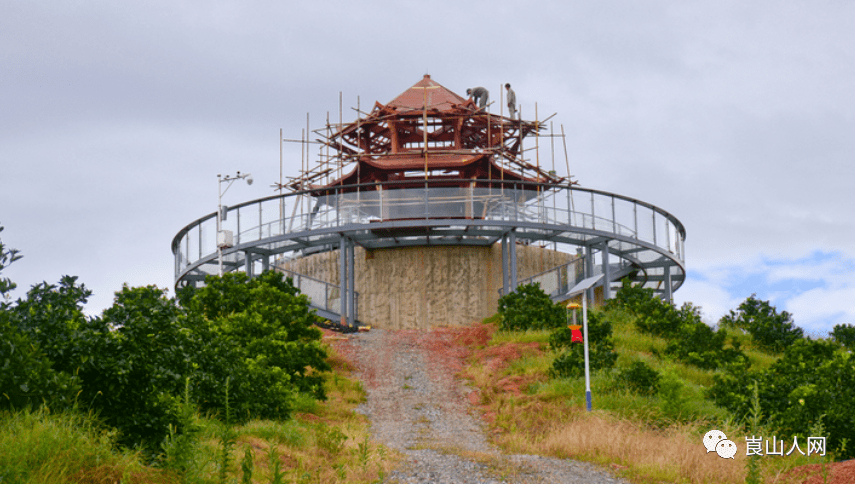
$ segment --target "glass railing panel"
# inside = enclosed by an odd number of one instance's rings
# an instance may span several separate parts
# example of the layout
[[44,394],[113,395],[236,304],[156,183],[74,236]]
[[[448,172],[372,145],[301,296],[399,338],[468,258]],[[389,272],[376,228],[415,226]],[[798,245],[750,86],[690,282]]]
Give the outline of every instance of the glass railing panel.
[[329,291],[327,295],[327,304],[326,308],[331,312],[341,314],[341,291],[339,287],[335,286],[331,286]]
[[201,253],[203,256],[216,251],[216,226],[212,227],[204,222],[199,226],[199,230]]
[[299,290],[304,294],[317,306],[326,309],[327,299],[326,301],[327,295],[326,290],[327,286],[324,282],[304,278],[300,278]]
[[436,187],[428,189],[428,195],[426,198],[428,204],[427,211],[427,216],[433,218],[472,218],[473,212],[473,193],[469,187]]
[[202,252],[202,256],[203,256],[217,252],[217,234],[216,227],[217,229],[216,217],[213,217],[204,221],[200,225],[200,232]]
[[668,225],[668,219],[660,213],[656,213],[656,245],[667,250],[669,246],[669,237],[670,237]]
[[614,211],[619,229],[618,233],[625,236],[635,236],[636,231],[635,224],[636,204],[630,201],[616,198],[615,200]]
[[548,295],[553,295],[557,293],[559,288],[558,271],[552,271],[534,277],[529,281],[532,283],[539,283],[541,289]]
[[281,235],[281,221],[284,214],[281,205],[277,199],[268,200],[261,203],[261,222],[263,226],[262,235],[265,237],[271,237]]
[[637,235],[638,239],[651,243],[654,243],[654,232],[653,211],[646,207],[641,205],[636,205],[637,213],[637,221],[638,233]]
[[187,250],[186,243],[187,239],[186,234],[179,239],[176,247],[177,249],[176,254],[175,252],[176,264],[175,270],[176,272],[176,277],[188,264]]
[[188,262],[191,264],[198,260],[200,257],[199,239],[199,235],[198,226],[193,226],[188,230],[187,235],[188,258]]

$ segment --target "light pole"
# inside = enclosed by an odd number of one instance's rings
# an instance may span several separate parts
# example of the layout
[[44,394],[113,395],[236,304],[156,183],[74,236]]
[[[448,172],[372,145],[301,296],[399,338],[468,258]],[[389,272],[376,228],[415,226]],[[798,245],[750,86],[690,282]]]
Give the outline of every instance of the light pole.
[[[592,400],[590,384],[589,351],[589,342],[587,314],[587,290],[595,284],[604,279],[603,273],[595,276],[589,277],[579,282],[570,290],[566,296],[568,298],[574,297],[581,294],[582,298],[583,324],[583,336],[584,352],[585,374],[586,398],[586,407],[589,412],[592,410]],[[574,310],[574,324],[575,322],[575,310],[579,306],[573,307],[569,304],[567,307]],[[608,285],[608,280],[603,282]]]
[[[227,175],[223,178],[221,174],[217,174],[218,182],[218,199],[217,222],[217,241],[218,263],[218,276],[223,277],[223,248],[233,246],[232,237],[232,231],[222,231],[222,221],[226,219],[221,200],[222,202],[222,197],[232,184],[235,181],[239,179],[246,179],[247,184],[250,185],[254,182],[250,173],[241,174],[239,170],[234,177]],[[222,183],[227,182],[225,190],[222,189]]]
[[586,406],[589,413],[592,409],[592,397],[590,385],[589,349],[589,342],[587,314],[587,293],[583,291],[582,296],[583,322],[584,356],[585,370],[586,394]]

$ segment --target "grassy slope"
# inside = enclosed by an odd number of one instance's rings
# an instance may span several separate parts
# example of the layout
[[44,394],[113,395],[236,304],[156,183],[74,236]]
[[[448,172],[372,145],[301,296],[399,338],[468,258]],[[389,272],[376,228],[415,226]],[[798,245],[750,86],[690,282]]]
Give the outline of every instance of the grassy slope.
[[[663,339],[636,331],[633,316],[613,310],[607,316],[613,322],[615,349],[619,356],[614,370],[592,374],[591,384],[594,412],[585,412],[585,379],[549,379],[546,374],[554,356],[548,348],[549,331],[495,332],[486,347],[475,350],[462,376],[470,379],[479,393],[478,401],[491,429],[493,440],[507,452],[523,452],[575,458],[611,466],[617,473],[638,482],[742,483],[745,479],[746,456],[744,451],[746,428],[704,397],[704,390],[712,384],[714,372],[655,357],[650,349],[663,350],[667,342]],[[668,372],[678,376],[683,385],[678,413],[666,413],[659,397],[640,396],[627,391],[615,383],[614,374],[639,358],[661,373]],[[713,452],[706,454],[701,444],[704,433],[714,428],[721,430],[741,448],[734,460],[723,459]],[[807,458],[791,456],[784,459],[767,459],[762,462],[767,481],[781,483],[780,476],[790,468],[808,463]],[[753,348],[748,336],[740,335],[742,347],[751,360],[754,368],[768,368],[777,358]],[[484,322],[494,328],[496,317]]]
[[[391,452],[369,440],[368,419],[352,410],[366,398],[361,383],[349,377],[348,364],[331,350],[330,362],[334,369],[327,383],[328,402],[318,402],[305,398],[297,399],[294,419],[286,421],[253,421],[234,428],[236,436],[226,482],[242,482],[241,462],[248,448],[253,455],[253,483],[288,482],[311,483],[360,483],[377,482],[390,470],[396,458]],[[190,469],[184,481],[177,473],[144,464],[140,454],[131,451],[117,452],[113,444],[113,435],[97,428],[94,418],[71,413],[52,414],[47,411],[0,413],[0,482],[43,484],[121,482],[127,483],[218,483],[221,441],[224,426],[215,418],[197,417],[201,431],[190,460]],[[280,481],[274,476],[278,464]]]

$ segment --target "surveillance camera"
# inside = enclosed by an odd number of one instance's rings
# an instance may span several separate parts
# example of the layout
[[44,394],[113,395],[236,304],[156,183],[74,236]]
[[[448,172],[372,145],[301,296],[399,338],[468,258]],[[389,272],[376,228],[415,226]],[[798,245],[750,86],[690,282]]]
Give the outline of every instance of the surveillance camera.
[[252,176],[248,176],[247,179],[247,181],[248,185],[252,185],[253,181],[253,180]]

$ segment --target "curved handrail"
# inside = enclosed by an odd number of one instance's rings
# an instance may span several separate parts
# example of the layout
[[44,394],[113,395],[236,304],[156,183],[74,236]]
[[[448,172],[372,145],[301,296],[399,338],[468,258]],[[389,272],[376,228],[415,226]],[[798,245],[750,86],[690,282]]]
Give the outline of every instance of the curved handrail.
[[[556,189],[565,189],[573,192],[586,193],[606,196],[625,201],[650,209],[660,214],[673,223],[680,232],[681,238],[685,239],[686,233],[684,226],[677,218],[667,211],[647,202],[638,199],[600,190],[580,187],[568,184],[557,184],[511,181],[470,179],[472,180],[457,180],[453,182],[444,180],[438,181],[429,181],[425,184],[430,188],[458,186],[462,183],[474,183],[494,185],[499,191],[503,188],[526,187],[543,192]],[[366,189],[365,192],[374,191],[379,187],[396,189],[395,187],[414,185],[414,181],[403,180],[349,185],[326,189],[326,192],[337,193],[344,190],[357,192],[361,189]],[[229,213],[251,205],[279,199],[285,199],[307,195],[316,195],[319,190],[305,190],[278,195],[274,195],[244,202],[228,207]],[[181,237],[194,227],[205,221],[216,218],[216,212],[212,212],[191,222],[181,229],[172,240],[171,248],[174,254]]]
[[[224,260],[234,267],[250,258],[306,250],[312,247],[337,245],[340,234],[373,234],[374,239],[364,241],[377,247],[402,235],[408,244],[434,243],[433,238],[449,233],[466,243],[480,244],[510,230],[517,230],[518,237],[581,245],[608,243],[609,251],[632,263],[639,262],[647,268],[676,267],[674,287],[679,287],[685,275],[684,255],[685,227],[672,214],[647,202],[613,193],[570,185],[512,181],[458,180],[401,181],[353,185],[275,195],[241,203],[228,208],[228,228],[237,234],[235,248],[224,251]],[[210,271],[210,263],[216,256],[216,215],[214,211],[183,227],[172,240],[177,284],[183,277],[198,278]],[[298,202],[308,196],[310,204],[297,214]],[[422,226],[421,236],[406,233]]]

